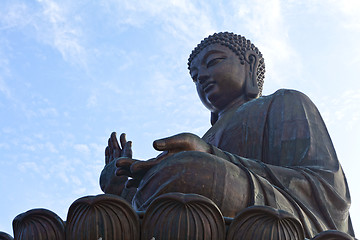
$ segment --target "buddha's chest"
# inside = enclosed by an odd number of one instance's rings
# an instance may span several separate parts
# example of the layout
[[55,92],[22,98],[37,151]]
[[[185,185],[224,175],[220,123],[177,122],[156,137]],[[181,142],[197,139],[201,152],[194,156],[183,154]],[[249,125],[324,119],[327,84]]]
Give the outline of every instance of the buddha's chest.
[[256,108],[251,112],[240,109],[226,116],[214,125],[203,137],[204,140],[220,149],[240,156],[258,159],[260,160],[261,158],[263,142],[265,135],[265,126],[266,116],[260,112],[255,113]]

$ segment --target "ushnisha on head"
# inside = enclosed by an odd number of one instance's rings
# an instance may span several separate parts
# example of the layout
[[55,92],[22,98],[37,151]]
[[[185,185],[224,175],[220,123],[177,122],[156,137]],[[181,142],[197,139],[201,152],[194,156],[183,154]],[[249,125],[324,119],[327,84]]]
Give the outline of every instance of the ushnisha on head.
[[188,61],[188,68],[190,71],[190,66],[192,61],[203,49],[212,44],[220,44],[227,47],[236,54],[239,58],[242,65],[244,65],[247,61],[249,64],[249,53],[257,55],[258,61],[256,72],[256,78],[257,84],[259,91],[257,97],[261,96],[263,87],[265,70],[265,66],[264,59],[260,51],[248,40],[244,37],[233,33],[225,32],[220,32],[209,36],[200,42],[194,49],[190,55]]

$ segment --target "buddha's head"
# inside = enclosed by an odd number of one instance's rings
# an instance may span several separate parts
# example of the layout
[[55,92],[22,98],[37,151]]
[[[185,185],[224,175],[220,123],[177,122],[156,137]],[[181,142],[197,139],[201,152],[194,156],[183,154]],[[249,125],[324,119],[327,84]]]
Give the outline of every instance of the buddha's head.
[[196,85],[199,96],[204,105],[213,113],[216,114],[238,99],[242,99],[244,102],[261,96],[262,91],[265,68],[264,60],[261,53],[250,41],[239,35],[232,33],[225,32],[223,33],[216,33],[202,40],[192,52],[189,57],[188,66],[192,78]]

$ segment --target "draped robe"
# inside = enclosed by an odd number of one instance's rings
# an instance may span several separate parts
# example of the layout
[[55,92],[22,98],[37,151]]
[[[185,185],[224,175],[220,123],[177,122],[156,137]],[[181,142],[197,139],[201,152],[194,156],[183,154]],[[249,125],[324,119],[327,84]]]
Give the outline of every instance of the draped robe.
[[291,204],[290,208],[285,207],[300,219],[308,235],[328,229],[336,229],[354,235],[349,215],[350,199],[349,191],[345,177],[326,127],[320,114],[316,107],[308,97],[298,91],[281,89],[271,95],[248,102],[242,105],[230,116],[226,116],[215,123],[211,129],[204,135],[203,139],[214,146],[214,154],[234,163],[248,172],[251,184],[251,195],[249,205],[264,205],[279,208],[277,199],[284,196]]
[[[237,106],[231,106],[205,134],[202,139],[210,144],[212,149],[212,156],[206,153],[191,152],[187,155],[176,155],[152,168],[143,178],[133,200],[133,206],[139,210],[144,210],[152,200],[163,193],[175,191],[204,194],[201,189],[213,188],[207,197],[218,203],[221,210],[221,200],[229,195],[237,194],[237,185],[228,180],[229,176],[237,176],[232,167],[235,166],[246,174],[248,182],[249,196],[247,196],[247,206],[262,205],[284,210],[293,214],[301,221],[307,237],[313,237],[316,233],[329,229],[334,229],[354,235],[349,214],[350,196],[345,176],[339,163],[331,140],[322,118],[316,107],[307,96],[297,91],[281,89],[271,95],[258,98]],[[209,163],[201,164],[200,160],[205,158],[212,159],[214,164]],[[185,156],[191,159],[180,166],[181,156]],[[185,179],[188,170],[191,176]],[[228,165],[232,170],[229,174]]]

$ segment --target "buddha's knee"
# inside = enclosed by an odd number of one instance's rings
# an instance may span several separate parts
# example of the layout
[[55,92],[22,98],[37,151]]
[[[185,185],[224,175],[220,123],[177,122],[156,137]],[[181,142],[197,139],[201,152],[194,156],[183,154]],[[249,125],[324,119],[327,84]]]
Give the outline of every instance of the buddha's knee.
[[183,191],[194,191],[195,189],[204,188],[212,182],[212,178],[218,171],[222,171],[221,161],[226,161],[210,154],[192,151],[183,152],[177,153],[163,160],[157,165],[150,169],[143,179],[142,183],[147,186],[151,183],[157,187],[162,186],[167,186],[167,188],[179,188]]
[[207,197],[215,202],[220,208],[226,216],[232,216],[242,208],[244,203],[241,199],[247,192],[247,182],[242,177],[242,169],[224,159],[210,154],[192,151],[188,151],[175,154],[167,158],[151,169],[144,177],[138,189],[138,192],[135,198],[138,206],[143,206],[140,208],[146,208],[147,204],[153,199],[162,194],[170,192],[195,193]]
[[235,165],[222,158],[206,153],[191,151],[181,152],[173,155],[164,160],[155,167],[151,169],[145,177],[143,183],[148,182],[155,183],[156,186],[166,186],[166,188],[182,192],[197,193],[207,196],[213,195],[213,192],[223,191],[225,185],[238,186],[241,182],[236,179],[239,175],[241,170]]

